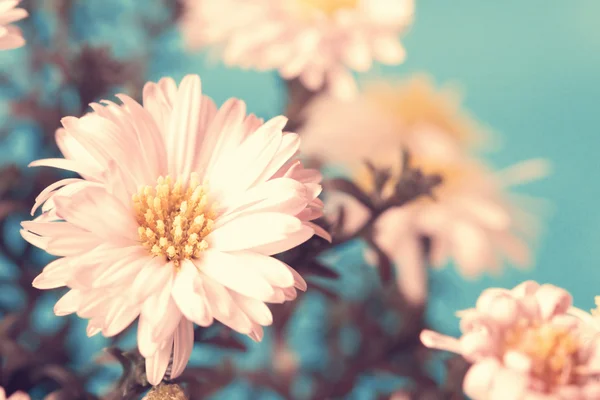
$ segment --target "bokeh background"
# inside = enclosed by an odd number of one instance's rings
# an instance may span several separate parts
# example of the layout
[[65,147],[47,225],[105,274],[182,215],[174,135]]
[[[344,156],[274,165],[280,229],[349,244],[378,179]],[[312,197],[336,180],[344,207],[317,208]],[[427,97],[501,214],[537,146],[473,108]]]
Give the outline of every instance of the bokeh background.
[[[497,169],[531,157],[548,158],[553,164],[553,174],[544,180],[524,187],[525,192],[548,200],[553,205],[537,248],[536,268],[526,271],[507,268],[502,276],[466,281],[451,268],[432,272],[433,287],[427,314],[431,326],[449,334],[457,333],[456,310],[470,307],[483,289],[491,286],[510,287],[528,279],[560,285],[573,293],[576,307],[593,308],[593,297],[600,294],[600,213],[598,207],[600,195],[599,129],[600,84],[600,2],[596,0],[507,0],[500,2],[473,0],[440,1],[417,0],[415,23],[404,40],[408,56],[406,63],[398,67],[375,67],[367,76],[405,77],[420,71],[431,74],[438,84],[453,82],[462,87],[465,108],[501,137],[502,149],[483,155]],[[177,80],[189,73],[201,74],[204,91],[219,104],[229,97],[244,98],[250,111],[267,118],[283,113],[287,101],[286,88],[276,73],[263,73],[227,68],[207,53],[186,53],[177,27],[163,29],[157,34],[148,29],[149,24],[162,24],[168,17],[164,3],[156,0],[83,0],[72,2],[69,9],[68,44],[74,48],[87,43],[93,46],[109,46],[117,59],[135,59],[146,64],[144,80],[156,80],[163,76],[172,76]],[[66,110],[76,101],[72,88],[61,85],[57,70],[51,66],[31,70],[31,46],[0,53],[0,127],[0,166],[12,164],[23,166],[48,154],[40,138],[42,131],[37,122],[22,117],[15,121],[12,103],[33,93],[43,102],[61,102]],[[324,298],[309,291],[287,333],[306,371],[325,366],[320,347],[323,332],[319,329]],[[358,301],[370,291],[377,275],[354,261],[359,250],[348,249],[336,263],[344,296],[351,301]],[[40,10],[31,16],[25,31],[28,40],[49,47],[61,24],[48,6],[52,1],[39,0]],[[81,321],[70,332],[76,363],[88,364],[105,344],[102,338],[85,339],[85,324]],[[40,329],[57,330],[62,321],[52,315],[52,304],[58,294],[47,293],[35,314]],[[238,364],[247,369],[270,362],[269,346],[250,344],[250,351],[237,357]],[[253,392],[245,382],[238,382],[220,394],[221,398],[278,398],[266,392]],[[14,249],[21,247],[18,222],[28,216],[15,213],[7,219],[2,234]],[[352,399],[371,399],[374,388],[386,386],[382,379],[363,380],[353,392]],[[201,346],[194,351],[193,363],[207,365],[219,358]],[[9,260],[0,258],[0,272],[3,278],[17,276],[19,272]],[[1,299],[19,308],[19,293],[3,285]],[[108,373],[95,382],[98,390],[115,376]]]

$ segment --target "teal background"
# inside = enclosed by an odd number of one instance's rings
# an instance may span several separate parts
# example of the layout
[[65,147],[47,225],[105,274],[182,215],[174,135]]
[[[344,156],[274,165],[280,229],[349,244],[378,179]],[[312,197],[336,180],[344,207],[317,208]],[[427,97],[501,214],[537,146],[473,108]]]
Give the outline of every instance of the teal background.
[[[598,210],[600,191],[600,167],[597,160],[600,137],[598,123],[600,92],[600,0],[515,0],[496,1],[474,0],[417,0],[415,23],[404,40],[408,55],[406,63],[397,67],[377,67],[364,77],[384,76],[403,77],[416,72],[430,73],[438,83],[456,82],[464,89],[466,108],[503,138],[504,148],[485,157],[498,169],[531,157],[549,158],[553,165],[553,174],[543,181],[525,187],[525,192],[548,199],[554,206],[538,249],[536,267],[528,272],[507,268],[502,276],[465,282],[452,268],[431,272],[440,289],[432,294],[428,316],[434,328],[453,334],[457,332],[456,310],[470,307],[483,289],[493,286],[511,287],[526,279],[556,284],[572,292],[577,306],[587,309],[593,307],[593,297],[600,294],[600,214]],[[230,97],[244,98],[250,111],[266,118],[283,113],[286,100],[285,88],[276,73],[260,73],[228,68],[201,52],[192,54],[184,50],[179,32],[173,28],[151,43],[139,24],[141,18],[160,20],[162,9],[155,0],[86,0],[75,3],[70,29],[73,45],[86,43],[110,45],[118,57],[143,57],[149,60],[148,81],[169,75],[177,79],[188,73],[201,74],[204,92],[220,103]],[[14,162],[21,166],[46,154],[36,140],[39,131],[34,122],[12,123],[9,102],[37,87],[49,101],[68,101],[73,94],[56,83],[56,72],[50,67],[41,74],[32,77],[26,68],[30,56],[26,48],[0,53],[0,70],[12,78],[11,85],[0,92],[0,123],[10,127],[8,136],[0,141],[0,164]],[[309,293],[304,298],[288,339],[298,352],[305,372],[326,369],[326,358],[320,349],[323,342],[321,323],[325,302],[319,294]],[[359,248],[345,254],[337,268],[343,273],[340,286],[349,300],[359,301],[374,284],[376,276],[353,261]],[[85,339],[85,321],[81,321],[80,330],[74,334],[73,348],[82,364],[90,361],[104,345],[102,338]],[[238,364],[246,369],[270,362],[269,334],[261,346],[249,342],[250,352],[237,358]],[[57,23],[52,14],[43,10],[31,16],[35,29],[25,33],[49,42]],[[43,329],[55,329],[62,319],[52,316],[52,304],[58,294],[49,292],[37,315]],[[352,398],[372,399],[374,388],[393,387],[391,383],[367,377],[356,388]],[[193,363],[206,365],[220,360],[211,351],[200,347],[194,351]],[[28,216],[14,215],[5,234],[13,238],[15,246],[19,245],[18,222]],[[232,393],[253,395],[244,382],[222,393],[220,398],[231,398]],[[0,272],[4,275],[15,275],[14,267],[0,258]],[[256,391],[253,398],[277,398]],[[299,391],[308,386],[300,374]],[[98,388],[110,381],[110,376],[98,382]],[[346,339],[352,348],[352,333]]]

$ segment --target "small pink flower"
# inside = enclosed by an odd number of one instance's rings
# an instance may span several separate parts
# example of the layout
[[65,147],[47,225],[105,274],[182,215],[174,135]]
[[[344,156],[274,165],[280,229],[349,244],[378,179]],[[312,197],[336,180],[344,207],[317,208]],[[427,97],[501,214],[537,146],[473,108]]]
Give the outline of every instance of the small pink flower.
[[486,290],[480,295],[475,308],[459,312],[462,337],[456,339],[426,330],[421,333],[421,340],[425,346],[449,351],[460,354],[472,364],[466,375],[463,385],[464,392],[474,400],[498,400],[502,399],[521,400],[534,399],[557,400],[596,400],[600,398],[600,338],[596,335],[590,338],[587,333],[589,329],[588,322],[572,314],[572,298],[568,292],[552,285],[541,285],[528,280],[511,290],[495,288]]
[[26,393],[19,391],[12,394],[11,396],[7,398],[6,395],[5,391],[1,386],[0,388],[0,400],[30,400],[30,398]]
[[276,69],[286,79],[298,78],[309,89],[318,90],[326,83],[333,94],[346,98],[352,96],[356,89],[351,70],[362,72],[369,70],[374,60],[391,65],[401,64],[406,56],[398,37],[412,21],[414,4],[411,0],[186,0],[187,10],[183,19],[183,34],[190,48],[200,48],[210,45],[222,47],[225,64],[264,70]]
[[20,30],[16,27],[9,24],[20,20],[28,16],[28,14],[26,10],[20,8],[16,8],[20,1],[21,0],[0,0],[0,50],[9,50],[23,46],[25,42]]
[[304,168],[296,158],[300,141],[298,135],[282,131],[287,121],[283,116],[264,122],[253,115],[246,115],[246,106],[241,100],[231,99],[218,109],[210,98],[202,95],[200,77],[191,75],[184,78],[179,87],[169,78],[144,86],[142,106],[126,95],[118,95],[122,105],[107,101],[92,105],[93,112],[80,118],[65,117],[55,137],[65,159],[37,160],[30,165],[55,167],[79,173],[83,179],[69,178],[52,184],[38,196],[32,212],[42,205],[42,215],[30,222],[23,222],[22,236],[29,242],[60,258],[49,264],[33,282],[35,288],[46,289],[66,286],[71,290],[59,300],[54,309],[57,315],[76,314],[89,320],[87,334],[114,336],[138,319],[138,347],[144,357],[149,383],[158,384],[165,374],[172,355],[171,378],[180,375],[185,367],[193,347],[193,323],[208,327],[215,319],[257,341],[262,339],[263,327],[272,324],[272,315],[265,303],[279,303],[296,298],[296,289],[306,290],[306,283],[294,269],[270,256],[297,246],[317,234],[329,239],[329,235],[310,221],[322,215],[320,173]]

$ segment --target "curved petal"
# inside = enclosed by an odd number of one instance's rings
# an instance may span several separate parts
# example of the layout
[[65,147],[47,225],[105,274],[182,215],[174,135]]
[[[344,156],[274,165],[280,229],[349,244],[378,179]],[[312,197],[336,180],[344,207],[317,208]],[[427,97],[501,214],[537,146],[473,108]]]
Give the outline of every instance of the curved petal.
[[256,245],[251,248],[252,251],[266,255],[272,255],[281,253],[297,246],[309,240],[315,233],[311,227],[302,223],[301,228],[297,231],[286,235],[283,238],[260,245]]
[[265,301],[274,293],[272,286],[260,275],[246,266],[255,260],[250,258],[246,258],[242,255],[229,254],[213,250],[208,250],[203,253],[201,260],[195,262],[201,271],[224,286],[239,293],[249,297]]
[[152,327],[149,320],[142,314],[141,314],[138,321],[137,338],[138,347],[141,355],[146,358],[152,357],[157,351],[159,343],[155,342],[152,338]]
[[[251,135],[236,149],[222,156],[208,175],[211,187],[220,193],[230,195],[242,192],[254,185],[264,172],[272,161],[282,141],[282,128],[288,120],[284,117],[277,117],[267,122]],[[274,169],[269,177],[273,175]]]
[[174,336],[174,342],[172,368],[170,375],[170,379],[174,379],[182,374],[187,364],[193,349],[194,339],[194,334],[193,323],[182,318]]
[[179,271],[174,281],[172,292],[172,296],[177,306],[183,315],[189,320],[194,322],[199,325],[204,326],[208,325],[207,322],[211,321],[209,308],[206,303],[206,299],[196,291],[196,280],[200,278],[199,273],[192,261],[187,260],[182,263]]
[[111,337],[121,332],[126,328],[139,316],[140,308],[138,305],[128,305],[124,298],[115,302],[109,310],[105,319],[103,331],[103,335],[106,337]]
[[488,398],[493,381],[496,374],[501,367],[498,361],[490,358],[479,362],[470,367],[465,376],[463,384],[463,389],[465,393],[472,398],[479,399]]
[[295,217],[280,213],[270,212],[262,212],[238,217],[211,232],[206,238],[210,247],[220,251],[233,251],[244,250],[266,245],[277,242],[290,240],[294,243],[292,247],[298,244],[294,235],[303,231],[304,227],[301,221]]
[[277,178],[255,186],[238,196],[233,197],[231,202],[222,206],[226,209],[216,222],[217,227],[223,225],[234,218],[241,215],[259,212],[277,212],[295,216],[307,207],[309,199],[306,187],[302,184],[292,179],[286,178]]
[[174,101],[172,113],[166,136],[166,141],[169,169],[169,174],[187,180],[196,164],[195,158],[198,156],[198,149],[197,145],[202,139],[198,130],[202,97],[201,90],[201,84],[199,76],[195,75],[187,75],[180,83],[179,89]]
[[75,313],[81,304],[81,293],[77,290],[71,290],[60,298],[54,307],[54,311],[55,315],[59,316],[63,316]]
[[116,237],[121,237],[134,244],[138,241],[137,224],[132,215],[124,206],[121,202],[111,195],[105,189],[98,187],[89,187],[83,189],[68,197],[56,197],[55,201],[57,212],[62,218],[76,226],[94,233],[108,241],[114,241]]
[[243,257],[246,267],[263,277],[268,283],[275,287],[285,288],[294,286],[295,282],[294,274],[290,270],[291,268],[283,262],[273,257],[249,251],[244,251],[240,252],[230,253],[237,256]]
[[171,355],[173,347],[173,337],[167,338],[155,354],[145,359],[146,373],[147,379],[150,384],[155,386],[159,384],[164,377],[171,359]]
[[66,159],[42,159],[31,162],[28,166],[31,167],[38,167],[42,166],[55,168],[69,171],[74,172],[83,176],[86,176],[88,180],[98,181],[101,175],[101,170],[82,163],[77,161]]
[[273,316],[271,312],[267,306],[262,302],[258,300],[243,296],[237,293],[232,293],[233,298],[236,303],[247,316],[254,322],[259,324],[263,326],[270,326],[273,322]]
[[154,257],[149,260],[145,267],[141,269],[133,281],[129,290],[130,300],[142,303],[152,294],[158,291],[169,278],[172,274],[172,264],[168,263],[161,257]]
[[246,110],[246,106],[243,101],[232,98],[226,101],[217,112],[207,128],[202,146],[200,150],[199,159],[197,170],[201,171],[205,171],[206,176],[210,177],[214,168],[216,163],[220,162],[223,158],[223,149],[228,147],[227,142],[235,138],[239,137],[238,132],[243,132],[243,122]]
[[203,281],[203,286],[205,290],[210,307],[215,319],[234,330],[243,334],[249,334],[252,330],[253,325],[249,318],[242,312],[233,299],[230,291],[217,282],[207,277]]

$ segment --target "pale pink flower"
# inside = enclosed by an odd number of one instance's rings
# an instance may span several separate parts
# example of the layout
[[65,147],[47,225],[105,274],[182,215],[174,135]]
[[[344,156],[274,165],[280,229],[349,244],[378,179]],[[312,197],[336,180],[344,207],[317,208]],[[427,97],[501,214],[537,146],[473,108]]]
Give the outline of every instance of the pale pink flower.
[[38,196],[31,214],[42,204],[43,215],[30,222],[23,222],[22,235],[27,241],[61,258],[49,264],[34,281],[35,288],[46,289],[67,286],[71,290],[56,303],[56,315],[74,314],[89,319],[87,334],[115,336],[138,318],[138,347],[145,359],[149,383],[158,384],[165,374],[172,354],[171,378],[180,375],[186,366],[193,344],[193,323],[203,326],[211,325],[214,319],[256,340],[262,340],[264,326],[272,324],[272,315],[265,303],[279,303],[296,298],[296,288],[306,290],[306,284],[300,275],[286,264],[270,256],[290,249],[308,240],[315,232],[327,238],[327,234],[310,222],[321,215],[322,204],[317,198],[321,190],[319,172],[305,169],[295,158],[300,144],[298,134],[282,132],[287,120],[284,116],[264,122],[253,115],[246,115],[246,106],[241,100],[229,99],[219,110],[210,98],[202,95],[199,76],[189,75],[178,86],[170,77],[144,86],[142,106],[126,95],[118,95],[122,105],[107,101],[92,105],[93,112],[80,118],[65,117],[55,137],[65,159],[37,160],[30,165],[55,167],[79,173],[83,179],[69,178],[52,184]]
[[19,391],[14,393],[10,396],[7,399],[6,394],[4,388],[0,387],[0,400],[30,400],[30,398],[26,393]]
[[535,399],[554,400],[600,400],[600,336],[587,337],[587,322],[571,314],[572,297],[568,292],[552,285],[541,285],[529,280],[511,290],[496,288],[485,290],[478,299],[476,307],[459,313],[462,336],[457,339],[426,330],[421,333],[421,340],[425,346],[461,354],[472,365],[466,374],[463,386],[464,393],[474,400],[498,400],[502,399],[521,400]]
[[26,10],[20,8],[16,8],[20,1],[21,0],[0,0],[0,50],[7,50],[17,48],[24,45],[25,41],[19,29],[11,24],[12,23],[20,20],[28,16],[28,14]]
[[304,113],[304,122],[299,131],[303,138],[302,143],[302,153],[330,162],[343,164],[352,168],[364,159],[383,167],[398,166],[400,149],[405,149],[412,154],[425,155],[436,158],[461,158],[466,150],[481,148],[489,145],[492,138],[485,128],[461,108],[461,100],[459,92],[449,85],[437,89],[429,76],[417,74],[405,80],[394,82],[373,82],[366,84],[360,95],[349,101],[343,101],[328,94],[321,95],[309,104]]
[[267,70],[277,69],[284,79],[298,78],[309,90],[319,90],[325,83],[336,96],[347,98],[355,94],[356,86],[351,71],[364,72],[369,70],[374,60],[389,65],[398,65],[405,59],[405,52],[398,38],[412,22],[414,7],[414,0],[186,0],[187,10],[182,21],[184,38],[190,48],[200,48],[210,45],[221,47],[226,65]]
[[[449,161],[429,158],[414,158],[412,164],[426,174],[436,174],[442,176],[442,183],[433,190],[434,198],[422,197],[401,207],[392,208],[382,214],[374,225],[374,241],[390,258],[398,268],[397,276],[399,288],[413,303],[423,303],[427,294],[427,280],[426,265],[441,268],[452,259],[463,276],[473,279],[485,271],[500,272],[504,258],[518,266],[525,267],[530,265],[532,256],[529,244],[539,235],[539,224],[535,213],[526,211],[528,203],[538,211],[543,204],[540,200],[509,193],[510,186],[521,184],[545,175],[548,167],[543,160],[530,160],[494,174],[478,161],[466,159]],[[346,222],[348,231],[354,231],[369,217],[369,213],[360,203],[346,195],[337,194],[327,205],[330,210],[342,205],[347,207]],[[368,191],[372,189],[372,183],[367,173],[357,177],[357,183]],[[431,243],[430,252],[426,255],[422,243],[422,237],[428,237]],[[367,260],[372,261],[372,253],[367,252]]]

